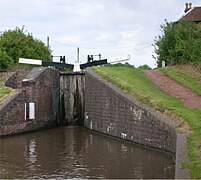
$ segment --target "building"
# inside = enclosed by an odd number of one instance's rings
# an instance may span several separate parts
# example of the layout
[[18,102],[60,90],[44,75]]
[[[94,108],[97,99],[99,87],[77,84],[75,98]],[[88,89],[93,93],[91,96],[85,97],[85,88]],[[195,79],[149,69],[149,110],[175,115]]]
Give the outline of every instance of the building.
[[193,8],[192,3],[187,3],[186,2],[185,7],[184,13],[186,13],[178,20],[182,20],[183,19],[187,21],[192,22],[198,23],[201,28],[201,6],[198,6],[194,7]]

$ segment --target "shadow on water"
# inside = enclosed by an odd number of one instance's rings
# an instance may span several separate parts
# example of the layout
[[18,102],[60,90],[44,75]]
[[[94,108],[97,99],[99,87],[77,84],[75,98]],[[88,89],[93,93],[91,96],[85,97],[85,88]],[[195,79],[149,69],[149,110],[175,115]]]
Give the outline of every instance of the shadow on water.
[[0,156],[1,154],[0,175],[0,179],[9,178],[58,178],[56,177],[65,178],[174,178],[174,173],[175,169],[172,155],[162,152],[146,148],[130,143],[89,131],[82,127],[66,127],[37,132],[24,134],[0,139]]

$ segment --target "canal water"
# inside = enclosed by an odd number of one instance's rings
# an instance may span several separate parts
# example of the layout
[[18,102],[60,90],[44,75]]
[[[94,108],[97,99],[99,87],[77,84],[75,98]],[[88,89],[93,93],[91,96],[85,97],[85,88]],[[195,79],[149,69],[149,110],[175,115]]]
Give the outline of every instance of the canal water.
[[174,173],[175,169],[172,155],[159,151],[144,147],[131,143],[93,132],[82,127],[65,127],[30,133],[7,137],[0,139],[0,179],[17,178],[17,179],[38,178],[100,178],[174,178]]

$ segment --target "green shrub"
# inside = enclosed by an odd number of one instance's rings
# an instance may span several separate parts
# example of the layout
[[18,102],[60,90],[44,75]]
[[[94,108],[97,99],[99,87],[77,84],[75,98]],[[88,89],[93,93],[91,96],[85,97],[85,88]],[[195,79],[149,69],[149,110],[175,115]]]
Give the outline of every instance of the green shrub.
[[137,68],[137,69],[142,70],[151,70],[153,68],[149,67],[146,63],[145,65],[142,65]]
[[185,64],[192,63],[196,64],[200,64],[201,60],[201,29],[194,23],[183,20],[176,23],[170,23],[166,21],[164,25],[161,25],[162,36],[158,36],[155,40],[155,45],[154,43],[155,50],[155,54],[156,54],[155,58],[157,61],[158,68],[162,66],[162,60],[166,61],[167,65]]
[[21,58],[26,58],[39,59],[49,61],[51,60],[51,50],[41,41],[37,39],[36,39],[22,27],[22,29],[16,27],[16,29],[14,30],[7,30],[3,32],[0,32],[0,42],[1,56],[2,68],[6,68],[11,64],[17,64],[20,57]]
[[13,64],[13,60],[6,54],[6,52],[1,49],[0,50],[0,70],[5,69],[12,65]]

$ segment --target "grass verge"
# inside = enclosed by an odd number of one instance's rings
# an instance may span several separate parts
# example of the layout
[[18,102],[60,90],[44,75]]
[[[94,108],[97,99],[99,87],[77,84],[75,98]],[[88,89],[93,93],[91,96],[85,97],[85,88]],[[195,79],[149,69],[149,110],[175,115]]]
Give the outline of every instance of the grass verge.
[[161,70],[167,75],[173,79],[174,79],[184,85],[190,89],[194,92],[201,96],[201,71],[199,72],[191,67],[192,66],[176,66],[174,67],[170,67],[162,68]]
[[3,82],[3,79],[0,79],[0,101],[11,92],[11,88],[5,86]]
[[139,101],[147,104],[152,107],[156,110],[163,112],[167,111],[181,118],[189,124],[191,132],[188,134],[187,141],[188,154],[189,162],[181,166],[189,169],[191,174],[191,178],[201,178],[201,136],[201,110],[193,109],[186,106],[178,100],[163,93],[156,87],[152,85],[142,71],[133,68],[117,67],[94,67],[93,69],[98,73],[105,79],[112,83],[133,96]]

